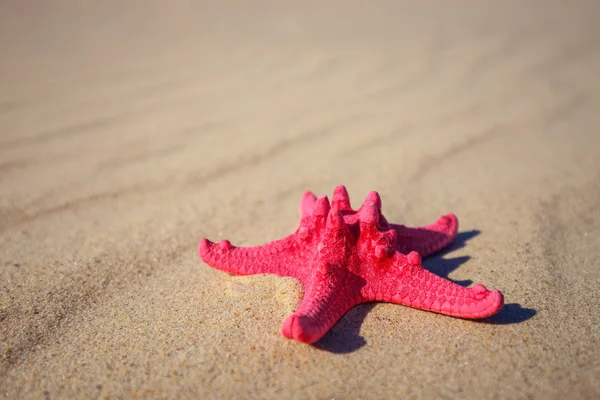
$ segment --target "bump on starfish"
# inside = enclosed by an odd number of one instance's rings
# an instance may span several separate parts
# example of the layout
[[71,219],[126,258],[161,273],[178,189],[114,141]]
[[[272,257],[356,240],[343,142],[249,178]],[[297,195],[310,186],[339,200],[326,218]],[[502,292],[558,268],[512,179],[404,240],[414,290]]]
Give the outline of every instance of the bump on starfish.
[[502,293],[479,284],[467,289],[422,268],[422,259],[449,245],[457,237],[458,221],[453,213],[440,217],[435,223],[420,227],[410,227],[388,223],[382,213],[382,200],[377,192],[371,191],[357,210],[352,209],[348,192],[344,186],[336,186],[330,203],[327,196],[316,197],[312,192],[304,192],[300,202],[300,224],[295,232],[281,239],[256,247],[235,247],[226,239],[217,244],[205,239],[199,242],[198,254],[207,265],[234,275],[275,274],[300,280],[304,288],[303,299],[298,309],[285,320],[281,329],[282,336],[306,343],[313,343],[322,338],[350,308],[360,303],[381,301],[399,304],[419,309],[466,319],[486,318],[498,312],[504,305]]

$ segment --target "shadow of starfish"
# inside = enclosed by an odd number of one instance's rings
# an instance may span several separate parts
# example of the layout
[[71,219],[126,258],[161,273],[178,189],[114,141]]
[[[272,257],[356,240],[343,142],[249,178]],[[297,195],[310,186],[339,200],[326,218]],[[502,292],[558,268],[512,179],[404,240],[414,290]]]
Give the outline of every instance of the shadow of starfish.
[[[455,270],[462,264],[469,260],[469,256],[458,257],[447,259],[442,258],[449,252],[462,248],[466,246],[466,241],[480,234],[480,230],[473,230],[464,232],[458,234],[454,242],[449,246],[423,262],[424,267],[428,268],[432,272],[447,279],[451,280],[447,275]],[[512,303],[510,304],[505,304],[501,310],[496,314],[488,318],[474,321],[474,322],[503,325],[523,322],[530,319],[537,313],[535,309],[529,308],[523,308],[519,303]],[[462,286],[468,286],[474,283],[470,280],[466,280],[460,281],[452,280],[456,283]]]
[[[480,230],[473,230],[460,233],[452,244],[423,262],[424,267],[436,274],[454,282],[459,285],[467,287],[473,283],[471,280],[466,280],[458,281],[448,278],[448,274],[454,271],[462,264],[469,260],[471,257],[467,256],[445,259],[444,256],[448,253],[466,246],[466,241],[480,234]],[[515,303],[505,304],[501,310],[496,314],[488,318],[474,321],[474,322],[503,325],[523,322],[533,317],[536,313],[536,309],[524,308],[519,304]]]
[[352,353],[367,344],[365,340],[360,334],[360,328],[367,314],[375,307],[376,303],[365,303],[356,306],[349,310],[327,334],[320,340],[312,345],[321,350],[339,354]]
[[538,312],[534,309],[530,308],[523,308],[520,304],[514,303],[509,304],[505,304],[501,310],[496,314],[490,317],[480,320],[474,322],[484,323],[498,325],[504,325],[520,323],[530,319]]
[[447,259],[443,257],[448,253],[464,247],[466,246],[466,241],[480,234],[480,230],[472,230],[459,233],[451,245],[427,259],[423,260],[423,266],[431,272],[466,288],[474,282],[470,280],[463,280],[459,281],[449,278],[448,275],[460,266],[470,260],[471,256],[464,256]]

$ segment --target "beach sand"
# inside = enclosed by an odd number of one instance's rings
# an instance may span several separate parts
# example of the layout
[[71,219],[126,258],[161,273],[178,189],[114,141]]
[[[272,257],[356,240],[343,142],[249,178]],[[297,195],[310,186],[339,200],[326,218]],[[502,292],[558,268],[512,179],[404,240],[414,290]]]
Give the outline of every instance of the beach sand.
[[[600,89],[599,2],[538,1],[384,2],[234,2],[4,1],[0,7],[0,393],[7,398],[265,398],[292,399],[393,398],[588,399],[600,397]],[[384,214],[393,222],[412,225],[427,224],[450,211],[460,219],[460,237],[452,248],[423,262],[427,269],[465,285],[480,283],[504,293],[506,306],[498,315],[481,322],[463,320],[392,304],[374,303],[355,307],[314,347],[281,337],[280,326],[302,299],[300,283],[276,276],[234,277],[209,267],[197,256],[197,244],[204,236],[215,241],[227,238],[235,245],[258,245],[291,233],[299,222],[299,200],[305,189],[330,196],[336,184],[345,184],[356,207],[371,189],[382,194]]]

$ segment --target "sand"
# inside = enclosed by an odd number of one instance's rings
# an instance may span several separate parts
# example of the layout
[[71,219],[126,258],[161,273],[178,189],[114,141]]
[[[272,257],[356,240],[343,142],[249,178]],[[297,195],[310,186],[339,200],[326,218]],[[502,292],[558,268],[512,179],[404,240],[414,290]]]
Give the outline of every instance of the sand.
[[[6,398],[285,398],[393,398],[588,399],[600,397],[600,88],[599,3],[578,1],[450,2],[232,2],[3,1],[0,8],[0,394]],[[237,245],[258,245],[288,234],[297,227],[300,195],[306,190],[330,195],[337,183],[346,185],[356,206],[370,190],[380,191],[385,215],[395,223],[428,224],[447,211],[459,216],[461,235],[452,248],[424,262],[426,268],[462,284],[480,283],[504,293],[506,306],[498,315],[479,323],[390,304],[378,303],[354,307],[316,346],[305,345],[280,336],[281,323],[299,304],[303,289],[296,281],[275,276],[233,277],[204,265],[195,252],[200,238],[228,239]]]

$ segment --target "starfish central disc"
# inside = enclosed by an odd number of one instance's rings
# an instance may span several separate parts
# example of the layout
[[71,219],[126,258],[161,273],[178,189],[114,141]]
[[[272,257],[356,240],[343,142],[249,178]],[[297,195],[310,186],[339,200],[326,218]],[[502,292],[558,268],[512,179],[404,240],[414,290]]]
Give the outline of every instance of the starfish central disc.
[[283,324],[281,332],[286,337],[310,344],[323,337],[350,308],[363,302],[384,301],[461,318],[476,319],[488,317],[498,312],[503,306],[503,295],[498,291],[488,291],[481,283],[468,289],[429,272],[421,265],[421,257],[426,257],[449,245],[457,236],[458,220],[453,214],[442,216],[434,224],[414,228],[388,223],[382,213],[382,202],[377,192],[370,192],[359,209],[353,210],[345,186],[337,186],[329,203],[327,196],[317,197],[309,191],[303,194],[300,204],[301,221],[295,232],[281,239],[257,247],[236,247],[226,240],[216,244],[204,238],[199,244],[198,252],[203,261],[213,267],[235,275],[270,274],[296,278],[304,284],[304,295],[300,306]]

